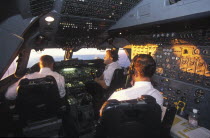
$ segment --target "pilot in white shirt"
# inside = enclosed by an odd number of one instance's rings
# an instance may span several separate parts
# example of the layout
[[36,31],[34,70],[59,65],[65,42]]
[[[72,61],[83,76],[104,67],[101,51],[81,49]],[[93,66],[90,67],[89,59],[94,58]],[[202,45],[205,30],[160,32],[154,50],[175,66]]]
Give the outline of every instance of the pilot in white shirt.
[[112,80],[112,79],[115,69],[121,69],[121,67],[117,61],[118,59],[118,55],[116,51],[108,50],[107,49],[106,54],[104,58],[104,64],[106,64],[106,65],[105,69],[103,73],[100,77],[96,78],[95,77],[95,82],[96,82],[102,87],[105,89],[107,89],[109,87]]
[[42,78],[48,76],[46,75],[50,75],[54,77],[57,83],[58,88],[61,99],[62,98],[64,97],[66,93],[65,90],[65,81],[63,76],[56,72],[52,71],[53,69],[54,61],[53,57],[48,55],[45,55],[40,58],[39,67],[40,65],[40,70],[41,71],[26,75],[17,82],[9,87],[5,95],[6,99],[11,100],[15,100],[17,96],[17,88],[20,81],[22,79],[26,78],[31,79]]
[[126,89],[116,92],[115,92],[110,96],[109,100],[114,99],[115,99],[119,101],[123,101],[127,100],[136,99],[141,97],[141,95],[149,95],[153,96],[156,100],[156,101],[161,107],[163,104],[163,97],[158,90],[153,87],[151,83],[152,82],[146,81],[138,81],[136,82],[135,82],[134,86],[130,88]]
[[121,101],[127,100],[136,99],[141,97],[141,95],[149,95],[153,96],[156,100],[156,101],[161,107],[163,104],[163,97],[158,90],[153,87],[151,83],[151,78],[155,72],[156,70],[156,64],[152,56],[144,54],[139,54],[141,55],[137,55],[134,57],[132,62],[130,68],[132,75],[132,80],[134,83],[134,85],[130,88],[115,92],[110,96],[109,100],[111,99],[115,99]]
[[[163,102],[163,97],[158,90],[157,90],[152,86],[151,82],[151,78],[155,72],[156,70],[156,64],[153,58],[149,55],[143,54],[139,54],[141,55],[137,55],[134,57],[130,66],[130,70],[132,77],[132,82],[134,82],[134,85],[130,88],[114,92],[109,98],[108,100],[115,99],[119,101],[130,100],[139,98],[143,95],[149,95],[153,96],[156,100],[156,101],[162,108]],[[101,116],[102,114],[103,108],[105,107],[108,102],[105,102],[100,111]]]

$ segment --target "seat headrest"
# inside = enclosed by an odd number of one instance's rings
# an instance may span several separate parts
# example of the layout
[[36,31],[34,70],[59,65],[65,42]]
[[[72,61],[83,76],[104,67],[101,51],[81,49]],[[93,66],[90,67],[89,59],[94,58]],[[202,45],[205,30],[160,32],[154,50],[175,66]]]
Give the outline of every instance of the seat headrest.
[[157,100],[153,97],[149,95],[142,95],[140,98],[128,100],[123,101],[119,101],[114,99],[113,100],[109,100],[105,108],[104,107],[104,111],[107,110],[115,108],[125,108],[123,109],[127,108],[130,109],[128,108],[132,109],[130,108],[134,109],[137,108],[142,105],[151,104],[157,104],[156,101]]
[[160,133],[161,117],[161,109],[159,105],[153,97],[148,95],[143,95],[141,98],[124,101],[111,100],[107,101],[110,102],[107,104],[102,112],[101,117],[97,126],[96,131],[96,137],[106,137],[127,138],[140,138],[140,137],[144,138],[157,137],[159,138]]
[[19,86],[30,86],[41,85],[52,84],[56,84],[55,78],[52,76],[47,76],[43,78],[31,79],[26,78],[21,80],[19,84]]
[[155,104],[156,103],[156,99],[152,96],[148,95],[142,95],[140,98],[134,99],[129,100],[119,101],[115,99],[109,100],[109,103],[112,104],[112,103],[115,104],[129,103],[132,104],[133,102],[133,104],[148,103],[148,104],[151,103]]

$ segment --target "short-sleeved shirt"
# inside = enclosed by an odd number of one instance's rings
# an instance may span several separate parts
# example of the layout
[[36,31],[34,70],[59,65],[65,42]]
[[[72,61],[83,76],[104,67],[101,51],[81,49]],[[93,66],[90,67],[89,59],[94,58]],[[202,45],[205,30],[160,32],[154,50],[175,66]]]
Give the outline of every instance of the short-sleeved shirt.
[[50,75],[54,77],[57,83],[58,88],[61,99],[62,98],[64,97],[66,93],[65,88],[65,81],[63,76],[58,73],[53,71],[49,68],[44,67],[46,68],[41,68],[39,72],[37,72],[30,74],[26,75],[17,82],[9,87],[7,90],[6,94],[5,95],[6,99],[11,100],[12,100],[16,99],[17,95],[17,88],[20,81],[22,79],[26,78],[31,79],[42,78],[48,76],[46,75]]
[[105,69],[103,73],[104,77],[104,80],[107,86],[110,86],[110,84],[112,80],[112,79],[115,69],[121,69],[121,67],[118,62],[113,62],[109,64],[105,67]]
[[163,97],[158,90],[153,87],[151,83],[152,82],[146,81],[137,81],[139,82],[135,82],[134,86],[130,88],[115,92],[109,97],[109,100],[114,99],[119,100],[117,101],[122,101],[127,100],[136,99],[142,96],[143,95],[149,95],[153,96],[156,100],[156,101],[161,107],[163,104]]

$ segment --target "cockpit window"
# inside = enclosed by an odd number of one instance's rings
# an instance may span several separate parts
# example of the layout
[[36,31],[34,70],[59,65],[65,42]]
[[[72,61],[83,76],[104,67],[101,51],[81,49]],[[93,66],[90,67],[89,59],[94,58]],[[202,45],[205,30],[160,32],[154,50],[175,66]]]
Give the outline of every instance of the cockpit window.
[[[30,56],[29,61],[27,66],[28,68],[39,62],[39,58],[43,55],[49,55],[53,56],[53,57],[55,61],[59,61],[64,60],[65,51],[62,49],[55,48],[53,49],[46,49],[42,51],[38,51],[32,50]],[[107,50],[99,50],[95,48],[83,48],[79,50],[75,52],[74,52],[72,57],[73,59],[84,60],[101,59],[103,59],[105,55],[106,51]],[[124,50],[123,49],[119,49],[119,64],[123,67],[128,67],[130,63],[130,62]]]
[[30,67],[39,62],[40,57],[43,55],[49,55],[53,56],[53,57],[55,61],[59,61],[64,60],[64,56],[65,52],[63,49],[53,48],[55,49],[46,49],[42,51],[39,51],[31,50],[31,52],[27,67],[29,68]]
[[119,60],[118,61],[121,67],[128,67],[130,65],[130,61],[126,53],[123,49],[124,48],[120,48],[118,53],[119,57]]
[[83,48],[79,50],[78,51],[73,53],[73,57],[71,58],[77,58],[81,60],[85,60],[98,59],[103,59],[105,55],[105,51],[107,50],[99,50],[95,48]]
[[15,73],[17,65],[17,62],[16,62],[18,58],[19,57],[16,57],[13,62],[12,62],[10,66],[5,73],[1,79],[2,80],[7,77]]
[[[81,60],[99,59],[103,59],[106,53],[107,52],[105,51],[109,49],[104,50],[99,50],[95,48],[91,48],[87,49],[88,48],[83,48],[78,51],[76,53],[75,51],[72,58],[77,58]],[[123,49],[124,48],[120,48],[118,53],[119,57],[119,61],[118,59],[119,64],[123,67],[128,67],[130,65],[130,61],[125,52]]]
[[[28,68],[39,62],[39,58],[43,55],[51,55],[56,60],[54,61],[59,61],[64,60],[64,56],[65,52],[63,49],[54,48],[56,49],[46,49],[42,51],[38,51],[32,50],[30,56],[29,61],[27,66]],[[80,60],[84,60],[99,59],[103,59],[105,55],[106,51],[105,53],[106,50],[99,50],[95,48],[91,48],[87,49],[88,48],[83,48],[78,51],[73,53],[73,57],[71,58],[76,58]],[[125,52],[122,48],[120,48],[118,53],[119,55],[119,61],[118,59],[119,64],[123,67],[128,67],[130,64],[130,62]],[[5,78],[14,73],[15,73],[16,68],[17,64],[16,62],[18,58],[16,58],[12,63],[1,79],[1,80]]]
[[[46,49],[42,51],[38,51],[32,50],[30,56],[29,61],[27,66],[28,68],[39,62],[40,57],[43,55],[49,55],[53,56],[53,57],[55,61],[59,61],[64,60],[65,51],[62,49],[55,48],[51,49]],[[103,58],[105,54],[105,50],[97,50],[96,48],[92,48],[86,49],[88,48],[83,48],[81,49],[76,52],[74,52],[72,58],[75,58],[81,60],[85,60],[98,59],[100,59],[98,58],[103,59]]]

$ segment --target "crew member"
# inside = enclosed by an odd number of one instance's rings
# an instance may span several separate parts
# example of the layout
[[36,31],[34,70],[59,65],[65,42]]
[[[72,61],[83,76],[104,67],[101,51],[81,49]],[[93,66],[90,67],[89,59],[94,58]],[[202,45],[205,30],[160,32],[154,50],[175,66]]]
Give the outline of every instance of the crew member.
[[104,59],[104,64],[106,64],[105,70],[101,76],[94,79],[94,82],[90,82],[86,83],[86,87],[89,94],[90,93],[93,97],[93,104],[96,120],[99,116],[99,111],[102,105],[106,99],[105,100],[104,95],[106,95],[106,89],[108,89],[112,80],[112,79],[115,69],[119,69],[121,68],[118,62],[117,63],[118,58],[118,54],[117,51],[111,50],[107,50]]
[[[140,55],[136,55],[133,59],[129,69],[132,76],[132,80],[133,86],[129,88],[114,92],[109,98],[108,101],[114,99],[119,100],[117,101],[122,101],[140,98],[143,95],[149,95],[153,96],[156,100],[156,101],[162,108],[163,102],[163,97],[158,90],[153,87],[151,83],[151,79],[156,70],[156,64],[152,56],[144,54],[138,54]],[[107,103],[106,101],[100,111],[101,114],[103,109]]]
[[117,69],[121,69],[121,68],[118,62],[117,63],[118,57],[118,55],[116,51],[112,50],[108,50],[107,49],[106,54],[104,58],[104,64],[106,64],[105,70],[101,76],[97,78],[94,79],[96,83],[97,82],[102,88],[107,89],[109,87],[112,80],[113,74],[116,68]]
[[5,95],[6,99],[11,100],[15,100],[17,96],[17,89],[18,85],[21,80],[26,78],[31,79],[42,78],[48,76],[46,75],[50,75],[54,77],[57,83],[58,88],[61,99],[62,98],[64,97],[66,93],[65,88],[65,81],[63,76],[58,73],[53,71],[54,64],[54,60],[52,56],[46,55],[42,55],[44,56],[41,56],[39,64],[40,68],[40,70],[41,71],[26,75],[23,77],[18,81],[12,85],[8,88],[6,93]]

